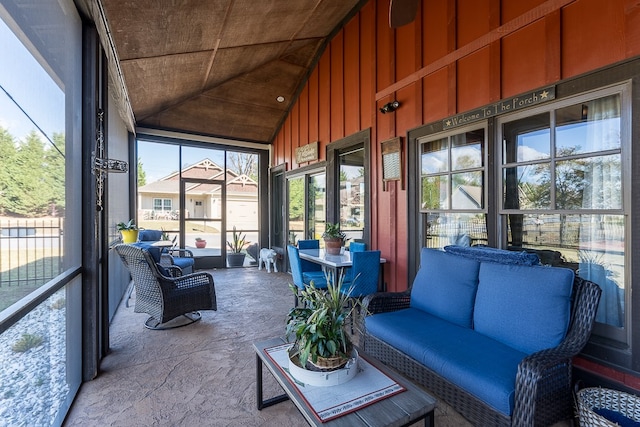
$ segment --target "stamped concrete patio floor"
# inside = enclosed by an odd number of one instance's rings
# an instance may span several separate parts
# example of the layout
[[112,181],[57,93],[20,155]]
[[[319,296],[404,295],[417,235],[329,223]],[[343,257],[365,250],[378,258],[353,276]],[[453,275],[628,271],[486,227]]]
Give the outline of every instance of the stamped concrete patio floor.
[[[285,328],[285,317],[293,302],[293,295],[287,286],[292,277],[286,273],[269,273],[252,268],[210,270],[214,277],[219,310],[202,312],[202,320],[186,327],[162,331],[147,330],[143,325],[148,315],[133,312],[134,292],[128,308],[122,301],[110,328],[110,353],[104,358],[98,378],[83,384],[65,421],[65,426],[302,426],[307,423],[292,403],[287,401],[258,412],[256,402],[254,341],[283,335]],[[471,425],[444,403],[439,402],[436,411],[436,425],[440,427],[459,427]],[[264,380],[265,399],[282,393],[281,389],[265,369]]]

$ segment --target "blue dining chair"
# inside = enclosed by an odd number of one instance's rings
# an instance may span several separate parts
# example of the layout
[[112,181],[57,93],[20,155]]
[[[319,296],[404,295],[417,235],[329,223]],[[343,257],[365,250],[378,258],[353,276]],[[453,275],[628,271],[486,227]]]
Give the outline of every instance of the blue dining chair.
[[[349,250],[352,255],[355,252],[359,252],[366,251],[366,243],[362,242],[350,242],[349,246]],[[349,282],[353,280],[352,268],[346,268],[345,271],[344,281]]]
[[[327,282],[323,271],[303,272],[301,266],[301,261],[298,248],[288,244],[287,249],[288,257],[294,284],[299,291],[310,285],[312,280],[316,288],[327,288]],[[298,303],[298,294],[296,292],[294,306],[297,307]]]
[[380,261],[381,253],[378,249],[377,251],[369,251],[353,252],[351,255],[352,262],[351,273],[352,278],[343,282],[341,289],[342,293],[350,292],[349,296],[353,298],[361,298],[365,296],[376,292],[378,288],[380,269]]
[[[320,247],[319,240],[315,239],[310,239],[306,240],[298,240],[297,245],[298,249],[318,249],[318,251]],[[307,272],[322,271],[322,267],[318,264],[305,260],[301,260],[301,267],[303,272]]]
[[349,251],[353,253],[354,252],[359,252],[366,251],[366,243],[362,242],[351,242],[349,245]]

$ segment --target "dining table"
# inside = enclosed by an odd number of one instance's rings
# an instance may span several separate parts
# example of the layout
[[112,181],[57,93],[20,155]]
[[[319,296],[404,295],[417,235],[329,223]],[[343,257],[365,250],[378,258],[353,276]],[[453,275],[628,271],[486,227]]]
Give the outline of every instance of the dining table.
[[[299,249],[300,258],[320,265],[325,271],[328,269],[333,272],[335,278],[340,276],[339,275],[343,273],[344,269],[352,266],[352,259],[350,251],[342,247],[340,254],[336,255],[326,253],[326,250],[322,249]],[[381,257],[380,260],[381,266],[379,291],[386,291],[386,284],[384,281],[383,267],[386,262],[386,259]]]

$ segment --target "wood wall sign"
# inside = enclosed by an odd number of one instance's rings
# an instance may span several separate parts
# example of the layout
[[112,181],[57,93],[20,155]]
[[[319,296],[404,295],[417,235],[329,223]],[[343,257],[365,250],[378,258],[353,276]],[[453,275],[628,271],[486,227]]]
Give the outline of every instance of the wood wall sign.
[[403,170],[402,141],[402,137],[397,137],[381,142],[382,164],[382,168],[383,182],[400,180],[402,184]]
[[318,159],[318,140],[308,144],[304,146],[296,148],[295,151],[296,162],[299,164],[306,162],[313,161]]
[[453,116],[443,120],[443,130],[453,128],[491,117],[525,108],[555,99],[555,86],[550,86],[532,92],[516,96],[478,109]]

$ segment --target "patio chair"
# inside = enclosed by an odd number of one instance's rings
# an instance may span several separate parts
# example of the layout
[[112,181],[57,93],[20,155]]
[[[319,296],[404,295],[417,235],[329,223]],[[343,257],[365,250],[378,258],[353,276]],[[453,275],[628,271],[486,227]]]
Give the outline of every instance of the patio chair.
[[[381,250],[375,251],[356,251],[351,254],[352,266],[345,276],[340,292],[349,296],[349,306],[353,306],[356,300],[360,301],[366,296],[377,292],[379,283]],[[354,316],[351,316],[351,332],[354,333]],[[360,303],[357,307],[358,316],[360,314]],[[347,275],[349,275],[349,279],[347,281]]]
[[[350,242],[349,247],[349,252],[352,254],[356,252],[359,252],[366,251],[366,243],[360,242]],[[352,268],[346,268],[345,271],[344,282],[348,282],[352,281],[353,277],[352,272]]]
[[193,254],[189,249],[171,248],[170,249],[166,249],[162,252],[161,257],[160,264],[166,268],[171,266],[180,267],[182,274],[189,274],[193,273],[195,261]]
[[[307,287],[313,282],[316,288],[327,288],[327,282],[323,271],[303,272],[301,266],[301,261],[298,248],[289,244],[287,247],[289,260],[293,281],[298,290],[304,289],[306,285]],[[298,303],[298,294],[296,292],[294,306],[297,307]]]
[[[298,240],[297,245],[298,249],[318,249],[318,251],[320,247],[319,240],[315,239],[310,239],[306,240]],[[307,272],[322,271],[321,265],[305,260],[301,260],[301,267],[303,272]]]
[[[161,248],[142,243],[135,244],[118,244],[114,248],[131,274],[136,292],[136,298],[134,311],[147,313],[151,316],[145,321],[145,326],[150,329],[168,329],[187,325],[199,320],[202,316],[197,310],[217,310],[217,304],[213,278],[211,274],[204,272],[172,277],[172,274],[181,273],[175,266],[171,266],[167,269],[159,264]],[[187,321],[172,321],[182,315]]]
[[362,242],[350,242],[349,246],[349,250],[351,253],[355,252],[359,252],[366,251],[366,243]]
[[352,262],[351,273],[352,278],[347,281],[346,275],[340,290],[343,293],[349,293],[350,298],[361,298],[367,295],[377,292],[380,272],[380,263],[381,251],[378,250],[374,251],[367,251],[353,252],[351,255]]

